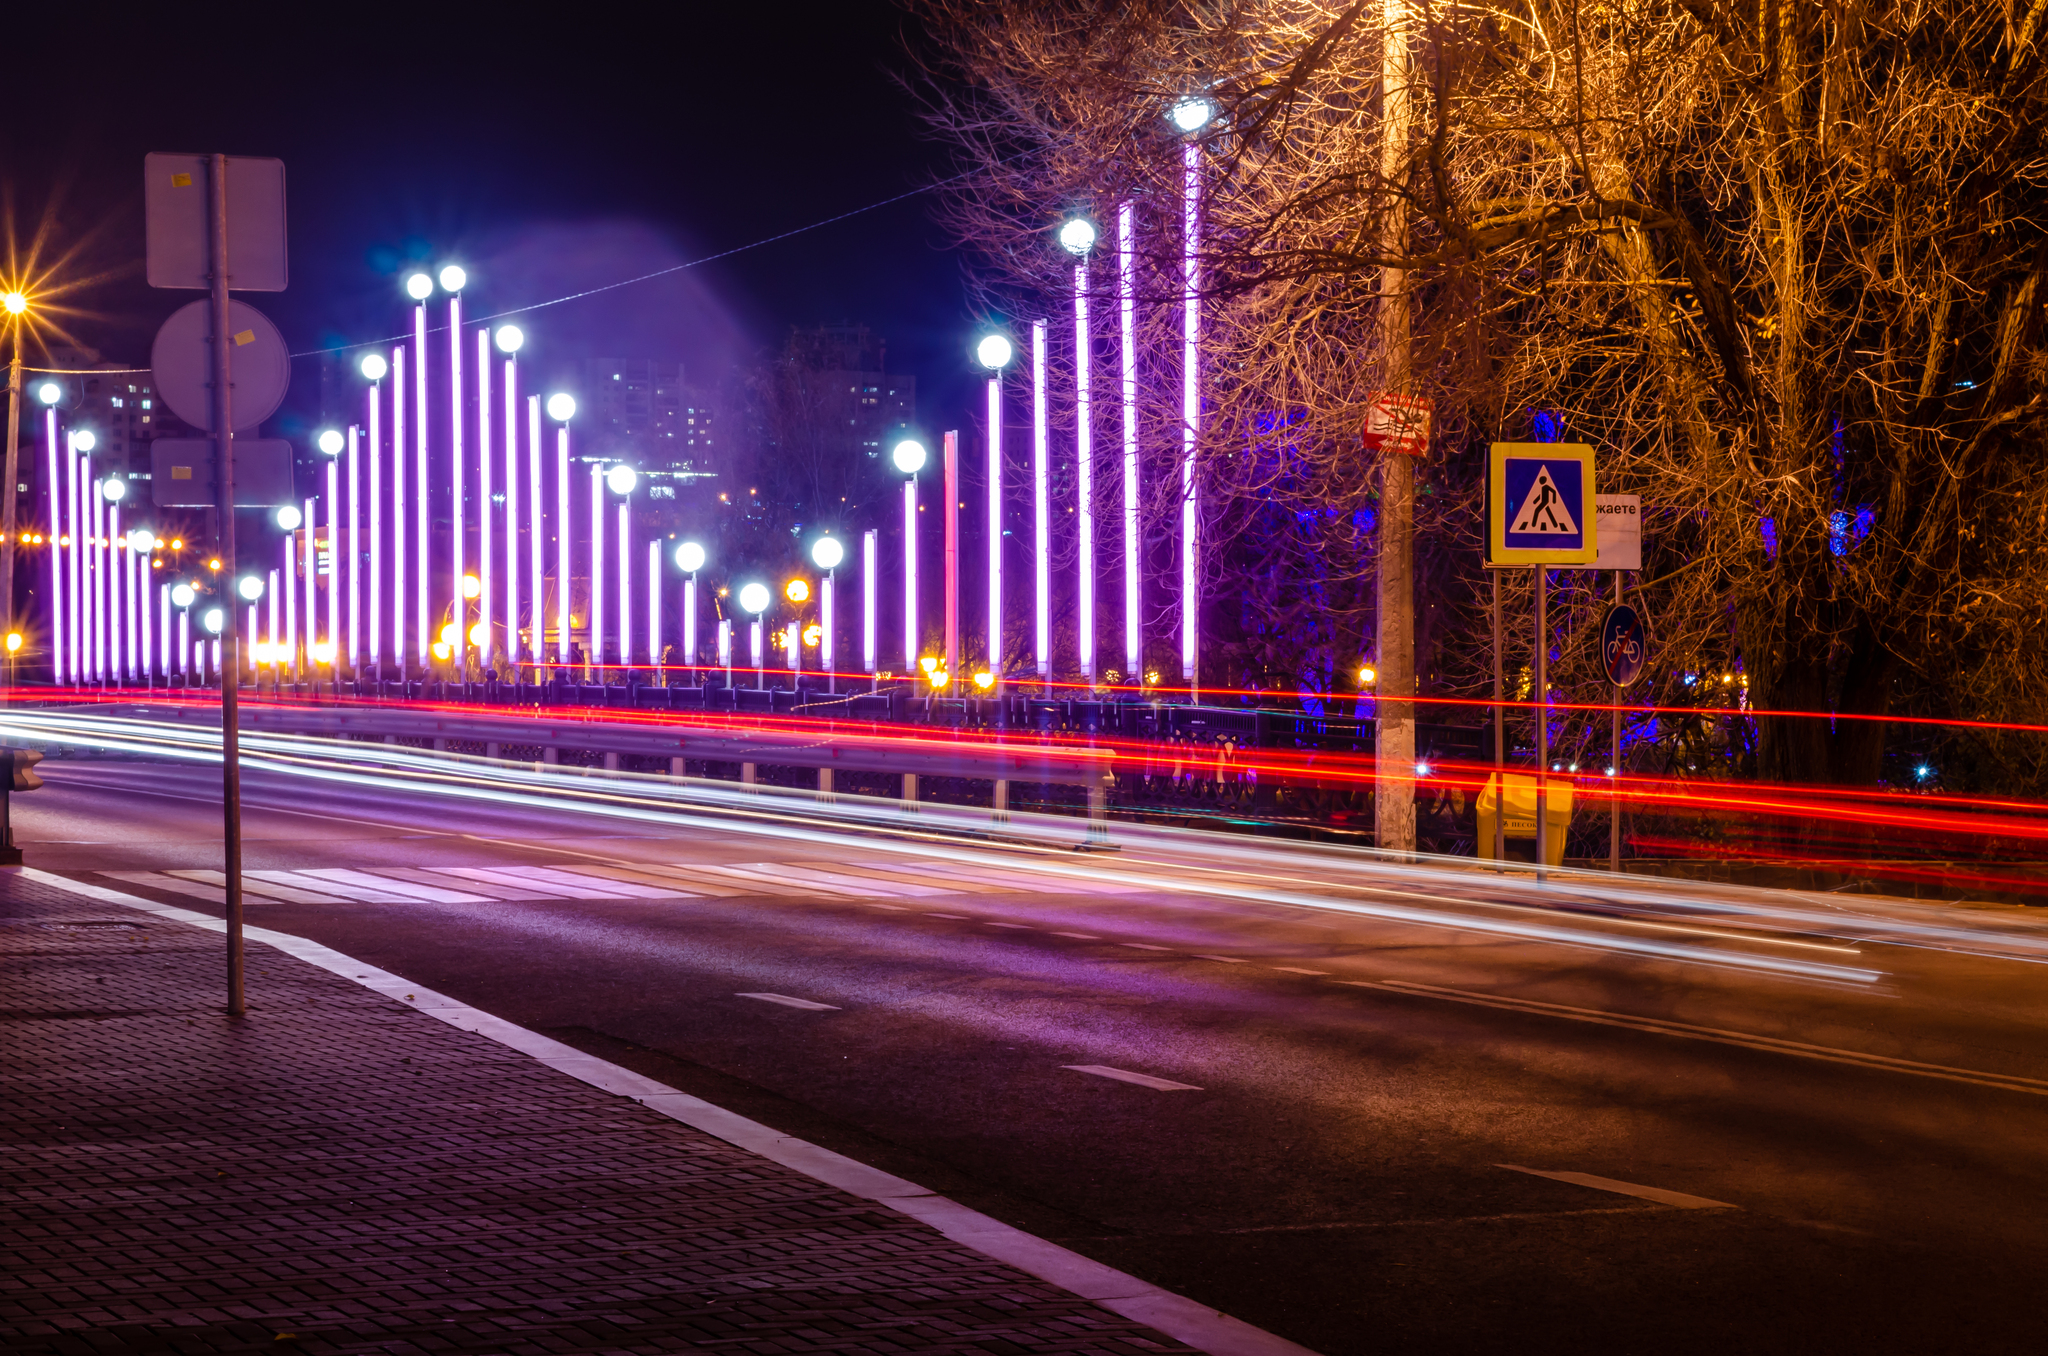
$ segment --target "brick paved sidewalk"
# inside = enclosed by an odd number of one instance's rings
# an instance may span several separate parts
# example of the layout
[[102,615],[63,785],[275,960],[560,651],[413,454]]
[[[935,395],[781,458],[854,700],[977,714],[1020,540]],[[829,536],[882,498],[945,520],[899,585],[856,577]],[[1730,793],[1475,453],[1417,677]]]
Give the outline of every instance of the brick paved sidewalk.
[[0,871],[0,1348],[12,1353],[227,1352],[1029,1352],[1128,1353],[1189,1350],[1155,1331],[951,1242],[926,1225],[792,1171],[260,944],[249,948],[250,1015],[236,1022],[222,1015],[220,935],[91,901]]

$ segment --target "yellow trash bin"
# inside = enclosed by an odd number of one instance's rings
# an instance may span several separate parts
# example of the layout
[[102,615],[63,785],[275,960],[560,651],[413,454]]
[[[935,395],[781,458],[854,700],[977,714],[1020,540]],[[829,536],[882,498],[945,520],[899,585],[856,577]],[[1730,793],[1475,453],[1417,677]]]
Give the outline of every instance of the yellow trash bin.
[[[1502,821],[1502,838],[1531,842],[1530,861],[1534,860],[1533,841],[1536,837],[1537,775],[1509,773],[1505,774],[1505,812]],[[1573,784],[1570,777],[1553,774],[1546,778],[1547,864],[1561,867],[1573,804]],[[1480,792],[1476,803],[1478,827],[1477,855],[1482,858],[1493,858],[1495,816],[1501,808],[1501,774],[1492,774]]]

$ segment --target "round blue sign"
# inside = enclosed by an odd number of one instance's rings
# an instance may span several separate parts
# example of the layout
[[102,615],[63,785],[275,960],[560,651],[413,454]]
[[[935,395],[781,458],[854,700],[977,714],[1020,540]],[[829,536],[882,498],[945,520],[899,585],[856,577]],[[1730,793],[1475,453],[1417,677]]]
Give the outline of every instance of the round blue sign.
[[1640,677],[1646,665],[1648,648],[1646,627],[1641,616],[1633,607],[1616,605],[1609,608],[1601,627],[1601,659],[1606,676],[1616,687],[1626,687]]

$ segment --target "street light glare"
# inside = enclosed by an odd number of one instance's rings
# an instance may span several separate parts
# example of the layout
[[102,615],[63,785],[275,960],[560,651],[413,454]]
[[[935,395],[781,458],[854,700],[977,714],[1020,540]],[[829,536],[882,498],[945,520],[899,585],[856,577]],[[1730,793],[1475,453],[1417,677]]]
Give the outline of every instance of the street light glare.
[[914,439],[904,439],[895,446],[892,452],[892,460],[896,468],[904,474],[913,475],[923,467],[927,459],[927,452],[924,446]]
[[812,546],[812,560],[819,568],[827,570],[836,569],[844,560],[844,549],[841,543],[835,538],[827,536],[821,538]]
[[637,483],[637,473],[630,465],[618,464],[609,468],[605,475],[605,482],[608,489],[615,494],[623,496],[631,494]]
[[516,353],[523,344],[523,331],[515,325],[505,325],[498,328],[495,334],[495,343],[500,351],[507,354]]
[[136,528],[129,532],[126,539],[130,550],[140,552],[152,551],[158,542],[153,533],[145,528]]
[[1169,116],[1177,128],[1185,133],[1194,133],[1204,127],[1216,113],[1216,106],[1210,99],[1200,96],[1189,96],[1177,101],[1170,109]]
[[37,391],[38,397],[45,405],[55,405],[61,400],[63,393],[62,388],[55,382],[45,382],[39,386]]
[[405,285],[409,295],[416,300],[423,301],[431,295],[433,288],[433,280],[426,273],[415,273],[408,278]]
[[83,430],[73,435],[73,446],[80,452],[90,452],[96,447],[96,435],[90,430]]
[[1059,230],[1058,239],[1061,246],[1076,256],[1085,255],[1091,250],[1097,239],[1097,231],[1093,223],[1084,218],[1077,217],[1066,222]]
[[127,485],[123,479],[111,478],[104,482],[102,493],[109,502],[118,503],[126,497]]
[[202,621],[206,630],[216,635],[222,632],[224,624],[224,611],[218,607],[208,610],[203,616]]
[[21,315],[27,310],[28,300],[24,294],[18,291],[9,291],[0,298],[0,305],[4,305],[5,312],[10,315]]
[[546,405],[548,416],[560,422],[566,422],[574,416],[577,407],[574,397],[566,393],[557,393],[550,396]]
[[289,531],[298,529],[304,520],[301,510],[295,506],[286,505],[277,509],[273,519],[279,528]]
[[237,590],[243,599],[253,602],[258,600],[263,596],[265,589],[265,583],[261,578],[254,576],[245,576],[238,581]]
[[792,578],[785,586],[785,596],[793,603],[802,604],[810,599],[810,587],[807,581],[801,578]]
[[343,449],[345,440],[342,434],[337,430],[329,429],[320,433],[318,440],[319,450],[328,455],[338,455]]
[[363,357],[360,364],[360,371],[365,378],[372,381],[380,381],[386,376],[389,369],[386,361],[380,354],[370,353]]
[[703,546],[693,541],[686,541],[679,545],[674,552],[674,560],[679,569],[687,573],[694,573],[702,568],[706,560],[706,553]]
[[467,274],[460,266],[448,265],[440,271],[439,280],[443,289],[450,292],[459,292],[466,286]]
[[759,582],[753,582],[742,586],[739,595],[740,606],[746,611],[758,615],[766,610],[770,601],[770,595],[766,586]]
[[466,574],[462,577],[461,590],[464,599],[474,599],[480,596],[482,590],[480,581],[476,575]]
[[171,591],[171,600],[176,607],[183,608],[190,607],[197,597],[195,589],[191,585],[182,583],[173,587]]
[[1012,359],[1014,351],[1010,340],[1002,334],[990,334],[979,341],[976,350],[977,359],[985,367],[993,371],[1007,366]]

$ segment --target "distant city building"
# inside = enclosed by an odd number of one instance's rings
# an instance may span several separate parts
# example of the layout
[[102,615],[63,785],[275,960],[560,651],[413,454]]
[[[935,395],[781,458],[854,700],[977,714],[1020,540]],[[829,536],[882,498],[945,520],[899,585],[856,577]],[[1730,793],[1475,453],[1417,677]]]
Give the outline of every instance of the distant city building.
[[159,437],[191,437],[195,433],[156,399],[151,372],[125,370],[124,364],[101,362],[99,352],[89,349],[53,349],[49,366],[73,370],[41,377],[31,374],[24,381],[31,391],[46,381],[57,381],[67,393],[59,405],[65,424],[73,429],[92,429],[98,441],[94,454],[98,465],[109,471],[119,470],[131,479],[146,480],[150,477],[150,443]]
[[915,423],[916,387],[915,377],[886,371],[886,342],[863,325],[824,326],[796,336],[798,349],[809,349],[808,360],[819,371],[818,386],[830,399],[829,416],[849,433],[857,446],[871,458],[879,458],[888,435]]
[[687,385],[682,365],[645,359],[597,358],[585,362],[583,385],[590,411],[583,444],[596,455],[632,459],[643,472],[670,471],[701,474],[709,471],[717,449],[714,412],[709,394]]

